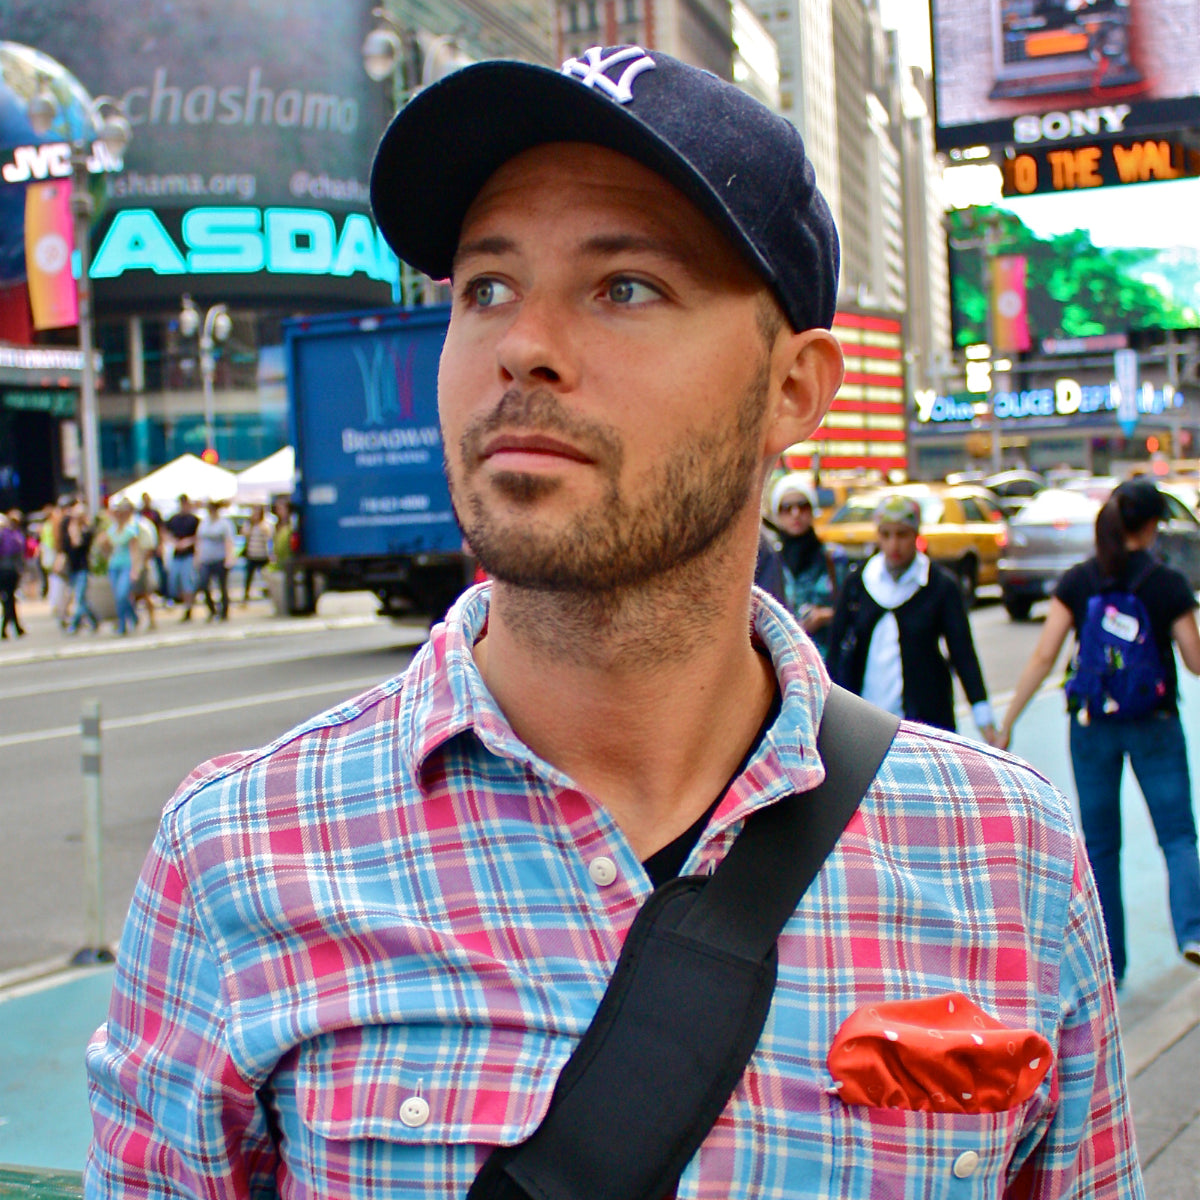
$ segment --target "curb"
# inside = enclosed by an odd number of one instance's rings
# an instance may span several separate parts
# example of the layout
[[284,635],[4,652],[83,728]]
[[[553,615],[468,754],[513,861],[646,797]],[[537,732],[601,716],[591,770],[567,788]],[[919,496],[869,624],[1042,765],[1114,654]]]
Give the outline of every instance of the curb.
[[[41,662],[111,655],[179,645],[199,644],[210,641],[233,641],[319,631],[369,627],[384,622],[386,618],[365,614],[323,618],[319,617],[286,619],[273,618],[228,624],[221,628],[198,627],[193,630],[154,631],[118,640],[72,642],[58,646],[31,647],[0,652],[0,665],[26,665]],[[427,628],[396,623],[397,633],[410,636],[419,635],[422,642],[427,636]]]

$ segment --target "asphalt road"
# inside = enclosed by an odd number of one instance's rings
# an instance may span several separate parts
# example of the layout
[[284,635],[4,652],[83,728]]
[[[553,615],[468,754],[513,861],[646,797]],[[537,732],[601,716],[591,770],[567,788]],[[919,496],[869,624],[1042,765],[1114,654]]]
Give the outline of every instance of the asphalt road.
[[109,946],[115,947],[136,878],[165,803],[192,767],[214,755],[264,744],[308,717],[404,669],[413,650],[398,647],[396,629],[384,621],[370,627],[311,632],[256,641],[213,642],[70,660],[5,665],[0,681],[0,972],[68,954],[87,944],[81,879],[83,807],[79,728],[82,702],[88,697],[101,700],[104,831],[105,926]]
[[[84,699],[101,700],[103,728],[104,925],[107,945],[115,947],[136,878],[165,803],[192,767],[214,755],[264,744],[304,719],[405,668],[413,651],[398,647],[395,628],[382,622],[365,628],[308,631],[294,636],[148,649],[114,655],[6,666],[0,676],[0,822],[0,972],[70,954],[93,941],[86,927],[82,886],[83,787],[80,770],[79,718]],[[1014,626],[998,604],[983,602],[971,616],[991,693],[998,697],[1010,690],[1040,629],[1040,622]]]

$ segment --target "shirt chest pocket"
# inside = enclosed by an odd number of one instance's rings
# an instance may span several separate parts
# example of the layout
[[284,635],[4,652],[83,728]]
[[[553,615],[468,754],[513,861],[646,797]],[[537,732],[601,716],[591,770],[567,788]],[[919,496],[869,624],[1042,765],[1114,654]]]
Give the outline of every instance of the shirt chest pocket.
[[309,1135],[331,1143],[379,1140],[401,1147],[511,1144],[525,1139],[539,1124],[548,1108],[555,1081],[574,1044],[569,1039],[545,1032],[502,1027],[396,1024],[362,1026],[333,1031],[305,1043],[300,1049],[294,1074],[295,1114]]
[[836,1147],[835,1192],[844,1195],[863,1195],[898,1200],[995,1200],[1005,1194],[1008,1171],[1020,1134],[1023,1108],[994,1113],[972,1114],[934,1113],[835,1105],[834,1122],[841,1127],[833,1140]]

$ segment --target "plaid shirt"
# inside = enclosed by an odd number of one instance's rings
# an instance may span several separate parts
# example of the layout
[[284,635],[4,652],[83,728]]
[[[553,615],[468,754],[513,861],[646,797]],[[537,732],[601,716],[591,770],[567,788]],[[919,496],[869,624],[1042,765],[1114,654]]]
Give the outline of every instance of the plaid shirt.
[[[469,592],[403,675],[304,724],[264,749],[215,760],[194,772],[169,804],[137,888],[120,950],[109,1018],[87,1052],[95,1135],[86,1173],[88,1195],[462,1197],[492,1145],[525,1139],[544,1116],[557,1075],[592,1018],[633,918],[652,888],[635,854],[606,811],[517,739],[474,668],[470,650],[487,617],[488,588]],[[731,1100],[682,1178],[679,1197],[1079,1197],[1141,1197],[1105,941],[1088,870],[1065,801],[1032,769],[955,735],[904,725],[855,817],[781,936],[778,984],[763,1036]],[[843,1105],[832,1088],[825,1057],[841,1023],[862,1005],[959,991],[1010,1026],[1036,1028],[1054,1048],[1055,1065],[1027,1104],[995,1115],[953,1115]],[[683,870],[701,874],[723,858],[748,812],[815,785],[824,773],[813,746],[828,681],[818,655],[782,609],[756,593],[756,636],[773,660],[782,692],[781,713],[719,806]]]

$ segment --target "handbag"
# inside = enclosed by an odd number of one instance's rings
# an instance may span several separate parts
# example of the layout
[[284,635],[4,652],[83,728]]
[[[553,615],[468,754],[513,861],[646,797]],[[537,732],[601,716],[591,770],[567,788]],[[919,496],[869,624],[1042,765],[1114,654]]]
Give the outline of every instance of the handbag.
[[596,1014],[559,1076],[546,1117],[525,1142],[493,1150],[468,1191],[468,1200],[657,1200],[672,1193],[683,1171],[728,1102],[762,1033],[778,975],[776,940],[865,794],[896,733],[899,720],[834,684],[827,696],[816,746],[827,771],[824,781],[809,792],[793,795],[753,813],[713,875],[679,877],[660,886],[637,914]]

